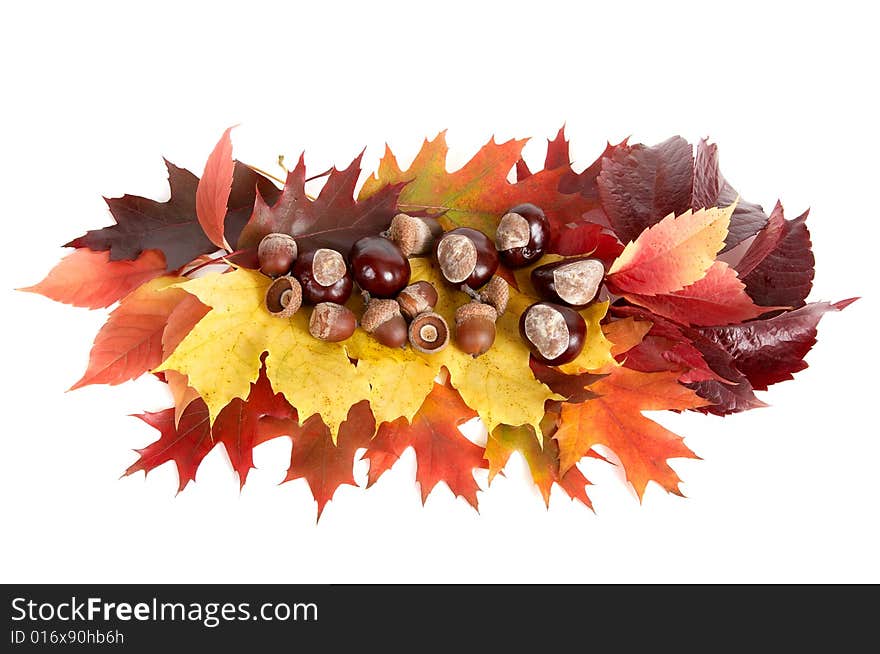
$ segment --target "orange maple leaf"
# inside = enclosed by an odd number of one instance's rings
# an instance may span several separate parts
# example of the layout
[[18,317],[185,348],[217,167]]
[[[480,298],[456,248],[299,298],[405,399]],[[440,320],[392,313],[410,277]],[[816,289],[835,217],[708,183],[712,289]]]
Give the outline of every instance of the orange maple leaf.
[[548,507],[553,483],[558,484],[571,498],[576,499],[592,509],[592,504],[585,487],[591,484],[576,466],[570,467],[564,474],[560,474],[559,459],[559,447],[555,440],[542,435],[542,445],[540,445],[532,427],[527,425],[516,427],[501,425],[489,435],[485,451],[485,457],[489,465],[489,479],[490,483],[507,463],[512,453],[518,451],[526,461],[533,479]]
[[103,308],[109,306],[143,284],[165,273],[166,263],[163,254],[157,250],[146,250],[134,260],[110,261],[110,251],[95,251],[82,248],[74,251],[61,260],[48,274],[46,278],[34,286],[18,289],[22,291],[37,293],[56,301],[75,306],[91,309]]
[[364,457],[370,461],[369,485],[373,484],[379,476],[390,468],[408,446],[412,446],[415,451],[417,462],[417,480],[420,486],[423,504],[438,482],[445,482],[454,494],[462,497],[477,509],[477,486],[472,470],[486,466],[483,460],[484,449],[474,444],[462,435],[459,425],[478,415],[465,404],[456,390],[448,386],[435,383],[433,388],[414,417],[411,425],[403,418],[381,425],[376,436],[370,443]]
[[691,450],[684,445],[682,438],[642,415],[643,410],[681,410],[705,406],[711,404],[678,382],[678,372],[644,373],[620,367],[590,388],[600,397],[578,404],[562,404],[560,424],[554,437],[560,447],[560,470],[563,474],[571,468],[595,445],[604,445],[616,454],[637,494],[641,498],[649,481],[655,481],[671,493],[680,494],[678,487],[681,480],[667,463],[667,459],[676,457],[697,458]]
[[390,184],[408,182],[399,195],[398,205],[402,210],[419,209],[443,211],[442,220],[449,226],[468,226],[481,230],[492,238],[502,215],[512,206],[528,201],[541,207],[552,224],[558,226],[578,221],[593,205],[577,193],[563,194],[558,191],[560,180],[571,172],[567,166],[538,172],[516,183],[509,183],[507,176],[520,159],[522,150],[528,139],[510,140],[500,144],[491,139],[460,169],[453,172],[446,171],[447,147],[444,131],[434,139],[425,142],[409,168],[403,171],[388,146],[376,173],[367,179],[359,195],[360,201],[368,198]]

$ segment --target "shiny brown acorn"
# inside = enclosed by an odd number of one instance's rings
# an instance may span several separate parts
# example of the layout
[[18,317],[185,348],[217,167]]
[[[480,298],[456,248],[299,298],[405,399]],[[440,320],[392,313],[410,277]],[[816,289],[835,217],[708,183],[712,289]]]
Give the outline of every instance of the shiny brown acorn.
[[380,343],[389,347],[403,347],[408,341],[408,331],[406,322],[400,310],[398,303],[394,300],[373,298],[368,303],[361,320],[361,327],[370,334]]
[[344,305],[328,302],[323,302],[316,305],[312,311],[309,323],[309,333],[317,339],[329,342],[339,342],[347,339],[354,333],[357,323],[354,313]]
[[494,307],[478,302],[471,302],[459,307],[455,314],[455,341],[458,348],[468,354],[477,357],[488,351],[494,343],[496,335],[496,322],[498,314]]
[[270,233],[261,240],[258,246],[257,253],[260,270],[266,275],[273,277],[289,273],[293,263],[297,260],[298,250],[297,243],[293,237],[282,233]]

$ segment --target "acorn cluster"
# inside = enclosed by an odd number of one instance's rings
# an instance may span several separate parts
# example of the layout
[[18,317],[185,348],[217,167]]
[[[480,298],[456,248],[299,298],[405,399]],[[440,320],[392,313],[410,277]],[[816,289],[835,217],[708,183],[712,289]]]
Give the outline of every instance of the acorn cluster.
[[[316,339],[338,343],[352,336],[359,322],[346,304],[357,284],[366,304],[359,326],[383,345],[396,348],[408,345],[421,353],[435,353],[445,349],[453,335],[445,319],[434,311],[439,296],[435,287],[427,281],[410,282],[411,271],[409,257],[433,254],[444,280],[473,298],[455,312],[454,340],[459,349],[477,358],[494,344],[496,320],[505,312],[510,297],[507,282],[495,274],[501,262],[510,269],[531,265],[544,254],[550,240],[550,226],[542,210],[529,203],[511,208],[500,220],[494,241],[477,229],[461,227],[444,232],[436,218],[397,214],[384,234],[364,236],[354,243],[347,255],[326,247],[300,253],[295,238],[275,232],[264,237],[258,247],[259,270],[274,279],[265,296],[267,310],[278,317],[289,318],[305,304],[313,306],[308,329]],[[577,310],[586,307],[597,298],[605,273],[603,262],[583,256],[539,266],[530,273],[534,287],[545,300],[527,307],[520,319],[520,332],[535,358],[553,365],[571,361],[582,351],[587,326]]]

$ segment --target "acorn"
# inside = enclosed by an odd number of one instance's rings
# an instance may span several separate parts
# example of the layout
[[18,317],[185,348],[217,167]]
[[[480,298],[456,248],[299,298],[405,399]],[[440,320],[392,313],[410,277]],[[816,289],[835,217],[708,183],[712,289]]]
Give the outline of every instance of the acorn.
[[412,320],[418,315],[424,312],[433,310],[437,303],[438,299],[437,291],[431,283],[426,281],[418,281],[404,288],[398,295],[396,299],[402,313],[407,319]]
[[427,311],[416,316],[410,324],[408,334],[409,341],[413,349],[423,353],[430,354],[443,350],[449,342],[449,328],[444,318],[435,312]]
[[444,278],[452,284],[463,284],[472,289],[480,288],[488,282],[499,266],[498,254],[493,241],[480,231],[465,227],[459,227],[445,233],[438,242],[435,250],[436,258]]
[[532,204],[526,203],[511,208],[501,219],[496,232],[495,241],[500,260],[509,268],[519,268],[524,267],[537,260],[543,255],[551,239],[551,231],[549,222],[540,208]]
[[270,233],[261,240],[258,246],[257,254],[261,272],[272,277],[287,274],[297,258],[298,252],[297,243],[293,237],[282,233]]
[[404,213],[400,213],[393,218],[388,231],[388,238],[396,244],[406,257],[425,254],[431,251],[435,242],[443,233],[443,229],[438,220],[430,217],[414,217]]
[[542,297],[550,301],[578,308],[584,308],[593,302],[597,297],[605,275],[605,265],[598,259],[585,257],[565,259],[534,268],[530,276],[533,286]]
[[549,365],[560,365],[574,360],[583,349],[587,328],[583,317],[574,310],[568,307],[548,302],[538,302],[528,307],[521,316],[519,325],[521,336],[537,360]]
[[408,336],[407,325],[401,313],[399,304],[394,300],[373,298],[368,303],[360,322],[362,328],[373,336],[378,342],[389,347],[402,347],[406,344]]
[[265,297],[265,304],[269,312],[273,315],[282,318],[288,318],[294,315],[299,309],[302,303],[302,288],[298,281],[291,276],[287,275],[276,278],[268,288]]
[[329,342],[337,342],[345,340],[352,335],[356,327],[356,318],[354,313],[344,305],[328,302],[322,302],[315,306],[310,316],[309,327],[310,334],[317,339]]
[[503,315],[506,310],[510,296],[508,283],[502,278],[498,276],[494,276],[479,293],[479,299],[484,303],[488,304],[496,310],[498,316]]
[[457,308],[455,315],[455,337],[456,345],[464,352],[471,355],[475,358],[483,354],[490,349],[494,342],[496,334],[495,324],[499,314],[491,305],[478,302],[471,302]]

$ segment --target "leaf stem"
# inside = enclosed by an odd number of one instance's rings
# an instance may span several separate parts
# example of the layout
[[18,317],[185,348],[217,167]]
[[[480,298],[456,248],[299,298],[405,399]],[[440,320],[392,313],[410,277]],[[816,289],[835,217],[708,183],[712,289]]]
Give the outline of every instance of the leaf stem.
[[210,258],[194,267],[181,274],[186,276],[212,264],[216,264],[229,257],[232,256],[243,253],[245,250],[242,249],[222,254],[212,258]]

